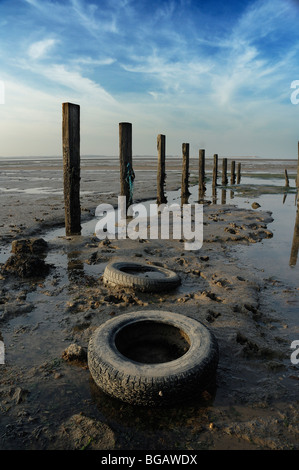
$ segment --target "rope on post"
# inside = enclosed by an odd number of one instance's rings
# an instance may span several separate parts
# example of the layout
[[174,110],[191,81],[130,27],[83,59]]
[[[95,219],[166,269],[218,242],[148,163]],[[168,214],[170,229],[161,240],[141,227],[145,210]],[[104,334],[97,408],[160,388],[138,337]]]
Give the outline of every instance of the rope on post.
[[129,186],[129,193],[130,193],[129,197],[129,201],[128,206],[129,206],[132,204],[133,200],[133,193],[134,185],[135,173],[129,161],[127,164],[125,181],[126,181]]

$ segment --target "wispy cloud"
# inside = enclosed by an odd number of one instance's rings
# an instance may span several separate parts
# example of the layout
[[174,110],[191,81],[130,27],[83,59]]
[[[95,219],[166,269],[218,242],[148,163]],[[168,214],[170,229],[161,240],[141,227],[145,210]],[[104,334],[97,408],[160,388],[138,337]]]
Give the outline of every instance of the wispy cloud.
[[40,59],[44,57],[50,49],[60,41],[53,39],[48,38],[50,39],[44,39],[40,41],[38,41],[32,44],[31,45],[28,50],[28,54],[31,59]]

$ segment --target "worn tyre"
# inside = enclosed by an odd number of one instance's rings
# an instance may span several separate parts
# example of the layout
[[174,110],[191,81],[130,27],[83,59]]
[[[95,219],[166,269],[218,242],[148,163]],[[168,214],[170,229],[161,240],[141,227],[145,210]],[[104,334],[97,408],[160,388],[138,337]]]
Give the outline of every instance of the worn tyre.
[[[97,328],[90,339],[88,350],[88,363],[90,372],[97,386],[108,395],[134,405],[151,406],[171,406],[178,402],[185,401],[204,391],[215,377],[218,361],[218,344],[213,334],[201,323],[191,318],[175,313],[164,311],[144,311],[120,315],[110,320]],[[172,351],[169,358],[158,362],[150,356],[157,344],[152,348],[151,339],[156,339],[159,343],[158,347],[168,342],[170,346],[166,356],[174,345],[176,350],[172,358]],[[148,347],[148,357],[144,360],[141,350]],[[134,351],[134,341],[137,347]],[[154,330],[153,337],[150,336]]]
[[157,292],[164,291],[176,288],[181,282],[179,276],[174,272],[162,267],[132,262],[119,261],[115,262],[111,262],[106,266],[103,277],[104,281],[116,285],[127,287],[131,287],[137,290],[145,292]]

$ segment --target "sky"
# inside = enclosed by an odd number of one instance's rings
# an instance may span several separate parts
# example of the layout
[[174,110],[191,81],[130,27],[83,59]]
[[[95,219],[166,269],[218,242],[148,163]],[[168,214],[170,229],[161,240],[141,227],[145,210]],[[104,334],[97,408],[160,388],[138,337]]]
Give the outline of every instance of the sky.
[[81,155],[118,155],[118,127],[120,122],[131,122],[133,131],[133,155],[157,155],[157,134],[166,135],[166,155],[182,155],[182,143],[190,143],[190,156],[198,156],[198,149],[205,148],[206,155],[233,156],[256,156],[270,158],[297,158],[297,145],[299,138],[299,1],[293,0],[196,0],[0,0],[0,156],[62,156],[62,102],[80,104],[81,124]]

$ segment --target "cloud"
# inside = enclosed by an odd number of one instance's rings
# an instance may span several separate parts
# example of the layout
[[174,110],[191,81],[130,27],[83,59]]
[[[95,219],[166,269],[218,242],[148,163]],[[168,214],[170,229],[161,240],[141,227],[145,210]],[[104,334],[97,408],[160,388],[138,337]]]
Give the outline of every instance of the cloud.
[[38,41],[32,44],[31,45],[28,50],[28,54],[30,58],[35,60],[43,58],[49,51],[55,45],[59,42],[55,39],[43,39],[45,40]]

